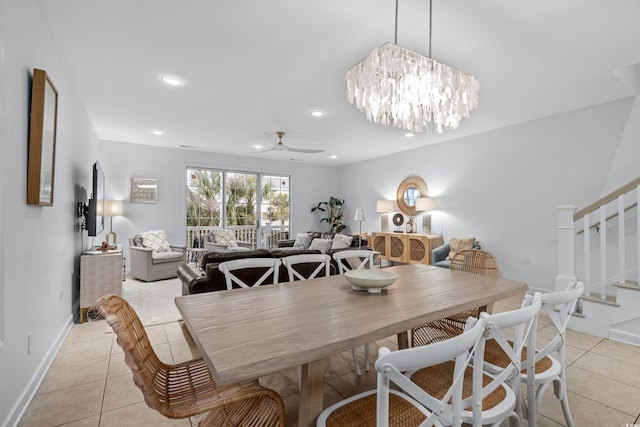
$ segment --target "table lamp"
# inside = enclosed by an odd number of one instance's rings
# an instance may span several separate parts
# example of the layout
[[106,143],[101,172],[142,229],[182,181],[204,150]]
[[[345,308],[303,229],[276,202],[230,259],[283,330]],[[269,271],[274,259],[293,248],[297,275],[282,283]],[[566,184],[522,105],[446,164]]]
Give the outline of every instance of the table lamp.
[[376,211],[382,213],[381,218],[381,232],[389,232],[388,225],[388,213],[395,211],[395,202],[392,200],[378,200],[376,204]]
[[361,208],[357,208],[356,207],[354,220],[359,222],[359,232],[358,249],[361,249],[362,235],[362,222],[366,220],[365,217],[364,210]]
[[[110,227],[109,232],[105,236],[105,242],[109,245],[116,245],[116,234],[112,228],[112,220],[113,216],[122,216],[122,201],[118,200],[104,200],[104,216],[110,216]],[[113,237],[113,243],[110,242],[111,237]]]
[[422,198],[418,198],[416,201],[415,206],[416,211],[424,211],[425,213],[422,218],[422,234],[431,234],[431,215],[428,214],[428,212],[438,209],[438,206],[436,198],[430,197],[426,197]]

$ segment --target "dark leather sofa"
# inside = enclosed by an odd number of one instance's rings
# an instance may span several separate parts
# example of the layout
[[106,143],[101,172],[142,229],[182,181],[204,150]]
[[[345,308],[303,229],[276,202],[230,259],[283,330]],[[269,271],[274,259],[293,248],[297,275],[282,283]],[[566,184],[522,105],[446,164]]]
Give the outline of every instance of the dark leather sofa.
[[[319,254],[321,251],[288,248],[284,249],[275,248],[270,250],[264,249],[258,249],[246,251],[230,251],[214,252],[208,253],[203,257],[201,266],[202,270],[191,264],[184,264],[179,267],[177,273],[182,283],[182,295],[210,292],[227,289],[224,274],[218,270],[218,266],[221,262],[238,259],[247,258],[270,258],[274,257],[281,258],[292,255],[303,254]],[[254,280],[258,278],[263,274],[259,271],[254,270],[252,271],[240,271],[234,274],[246,282],[251,282],[252,276],[256,276]],[[288,273],[285,266],[281,264],[279,272],[279,282],[283,282],[288,281]],[[331,269],[331,274],[337,274],[338,270],[336,265],[332,262]],[[304,265],[299,268],[304,272]],[[309,273],[313,271],[311,264]]]
[[[177,273],[182,283],[182,295],[201,293],[223,290],[227,289],[224,275],[218,269],[219,263],[226,261],[245,258],[269,258],[274,257],[281,258],[292,255],[303,254],[317,254],[321,251],[306,249],[293,248],[294,240],[280,240],[277,248],[267,249],[257,249],[238,251],[219,251],[207,253],[203,258],[201,264],[201,270],[190,264],[183,264],[178,268]],[[350,247],[342,249],[334,249],[326,252],[332,258],[330,270],[330,275],[339,274],[338,266],[332,256],[337,251],[358,249],[358,239],[354,238]],[[253,282],[263,274],[259,269],[250,271],[238,271],[234,274],[247,283]],[[309,275],[315,268],[317,264],[301,265],[297,269],[305,276]],[[288,282],[288,273],[285,266],[281,264],[279,272],[279,282]],[[315,238],[333,238],[333,233],[312,232]],[[364,240],[361,244],[361,249],[370,249]]]

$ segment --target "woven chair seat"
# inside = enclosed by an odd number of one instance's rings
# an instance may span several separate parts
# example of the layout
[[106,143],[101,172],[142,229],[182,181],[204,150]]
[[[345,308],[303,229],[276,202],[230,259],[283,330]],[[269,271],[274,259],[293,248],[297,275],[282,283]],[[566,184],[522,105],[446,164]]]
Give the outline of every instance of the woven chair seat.
[[[485,362],[489,364],[497,366],[504,369],[512,362],[509,357],[494,339],[486,340],[485,349]],[[550,357],[546,356],[535,363],[535,374],[542,374],[551,368],[554,364],[553,360]],[[525,361],[527,357],[527,347],[524,347],[522,351],[521,361]],[[526,368],[521,371],[522,374],[526,375],[527,370]],[[508,341],[510,345],[514,346],[512,341]]]
[[[451,386],[451,381],[455,366],[455,362],[451,361],[421,369],[412,374],[411,379],[420,387],[431,395],[442,400]],[[482,410],[486,411],[501,403],[505,400],[507,393],[504,386],[500,386],[486,396],[482,402]],[[473,369],[468,366],[465,371],[462,395],[463,400],[470,397],[472,393],[472,381]],[[488,385],[494,379],[487,374],[483,374],[483,387]],[[471,412],[471,407],[465,409]]]
[[[331,413],[326,422],[326,426],[337,427],[355,427],[376,426],[376,393],[374,389],[372,392],[365,396],[337,409]],[[403,427],[420,425],[427,417],[417,408],[406,400],[391,392],[389,398],[389,427]]]
[[[481,311],[486,311],[488,307],[479,307],[462,312],[452,316],[434,321],[412,329],[411,334],[411,346],[413,347],[430,344],[448,339],[461,333],[464,329],[468,317],[473,317],[478,318]],[[480,250],[463,250],[456,253],[451,260],[450,265],[450,270],[455,271],[462,271],[492,277],[497,277],[498,273],[498,267],[496,259],[491,253]]]
[[256,381],[238,384],[218,386],[204,361],[200,358],[172,365],[165,364],[158,358],[151,345],[147,334],[137,314],[125,299],[116,295],[109,295],[99,299],[97,303],[98,310],[115,332],[118,343],[124,350],[126,364],[131,368],[134,382],[142,391],[146,404],[168,418],[184,418],[208,412],[208,416],[199,423],[200,427],[227,426],[242,426],[251,427],[284,426],[284,404],[281,397],[274,391],[260,386]]
[[480,312],[480,308],[474,308],[446,318],[440,319],[412,329],[411,338],[411,347],[426,345],[445,340],[460,334],[464,331],[465,325],[468,317],[473,317],[478,318]]

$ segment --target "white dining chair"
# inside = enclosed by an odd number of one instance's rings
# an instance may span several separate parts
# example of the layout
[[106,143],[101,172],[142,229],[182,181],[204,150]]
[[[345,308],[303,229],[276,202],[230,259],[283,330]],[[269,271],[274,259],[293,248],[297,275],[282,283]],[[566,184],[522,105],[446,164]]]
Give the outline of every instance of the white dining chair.
[[[523,349],[526,344],[535,345],[535,335],[538,316],[541,305],[541,296],[537,293],[533,295],[527,295],[523,301],[521,308],[492,315],[484,312],[479,315],[485,332],[478,348],[482,355],[474,357],[473,368],[467,367],[464,376],[467,378],[463,386],[462,406],[455,409],[460,411],[461,421],[472,426],[498,426],[508,419],[515,425],[520,425],[522,414],[519,379],[521,370],[533,365],[533,357],[529,355],[523,360]],[[452,361],[420,369],[414,372],[409,369],[406,375],[417,385],[431,396],[442,396],[441,389],[449,386],[450,371],[455,368]],[[488,354],[485,341],[490,338],[497,342],[508,356],[511,362],[506,368],[494,374],[486,372],[484,365],[478,366]],[[446,347],[451,339],[424,346],[415,347],[417,349],[442,344]],[[513,335],[512,340],[507,340],[504,335],[507,331]],[[455,423],[446,425],[459,425],[455,419]]]
[[[246,258],[241,259],[226,261],[219,264],[218,269],[224,274],[228,291],[232,289],[234,283],[242,288],[256,287],[265,283],[269,277],[272,277],[271,284],[278,283],[279,267],[281,263],[280,259],[276,258]],[[234,272],[242,270],[264,270],[263,274],[251,283],[247,283]],[[261,271],[256,274],[260,274]]]
[[[541,404],[542,398],[547,387],[553,383],[556,397],[560,401],[565,419],[568,427],[574,426],[567,398],[567,394],[565,374],[565,359],[566,327],[579,297],[584,293],[584,286],[582,282],[570,282],[565,291],[542,294],[542,308],[552,321],[551,327],[555,329],[555,335],[545,346],[533,352],[535,369],[528,369],[520,375],[522,381],[527,383],[527,396],[523,410],[530,426],[535,426],[537,422],[537,411]],[[485,367],[489,372],[498,373],[512,362],[501,349],[501,345],[496,340],[488,340],[486,346]],[[529,355],[528,349],[536,347],[528,344],[524,351]]]
[[[282,263],[287,269],[290,283],[296,280],[306,280],[316,278],[324,269],[324,277],[330,276],[331,258],[328,254],[300,254],[298,255],[293,255],[282,258]],[[301,267],[305,266],[309,267],[310,264],[312,269],[315,265],[315,268],[312,272],[305,276],[304,272]]]
[[[337,262],[339,274],[343,274],[347,271],[366,268],[373,269],[373,251],[369,250],[345,250],[336,252],[333,255],[333,259]],[[370,348],[369,344],[365,344],[365,371],[369,373],[370,367]],[[357,350],[353,348],[352,353],[357,376],[361,376],[361,369],[357,359]]]
[[[485,322],[471,317],[463,333],[445,342],[441,342],[431,345],[392,351],[385,347],[380,348],[378,359],[375,364],[377,375],[377,388],[348,398],[329,407],[320,414],[317,420],[317,427],[350,425],[403,426],[431,425],[444,426],[460,426],[463,421],[462,415],[466,407],[473,406],[474,399],[482,393],[469,395],[468,382],[473,379],[473,391],[480,391],[481,385],[476,384],[477,379],[482,379],[482,338]],[[437,396],[425,391],[402,372],[432,367],[447,367],[441,370],[441,379],[446,379]],[[514,406],[515,398],[509,387],[501,387],[496,395],[503,391],[506,412]],[[465,372],[475,370],[476,375],[465,377]]]
[[365,268],[372,269],[374,260],[373,261],[374,252],[370,250],[346,250],[334,252],[333,257],[337,264],[338,264],[339,274],[343,274],[347,271],[355,269],[360,269]]

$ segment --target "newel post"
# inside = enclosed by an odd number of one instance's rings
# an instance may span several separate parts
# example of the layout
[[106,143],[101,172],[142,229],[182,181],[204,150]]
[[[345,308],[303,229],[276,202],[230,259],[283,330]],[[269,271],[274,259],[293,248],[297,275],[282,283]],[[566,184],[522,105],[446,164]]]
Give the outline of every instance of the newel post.
[[557,215],[558,256],[558,272],[555,282],[555,291],[565,290],[569,282],[577,280],[575,269],[576,256],[575,251],[575,243],[576,237],[575,224],[573,219],[573,215],[576,211],[576,207],[572,205],[561,205],[556,207]]

